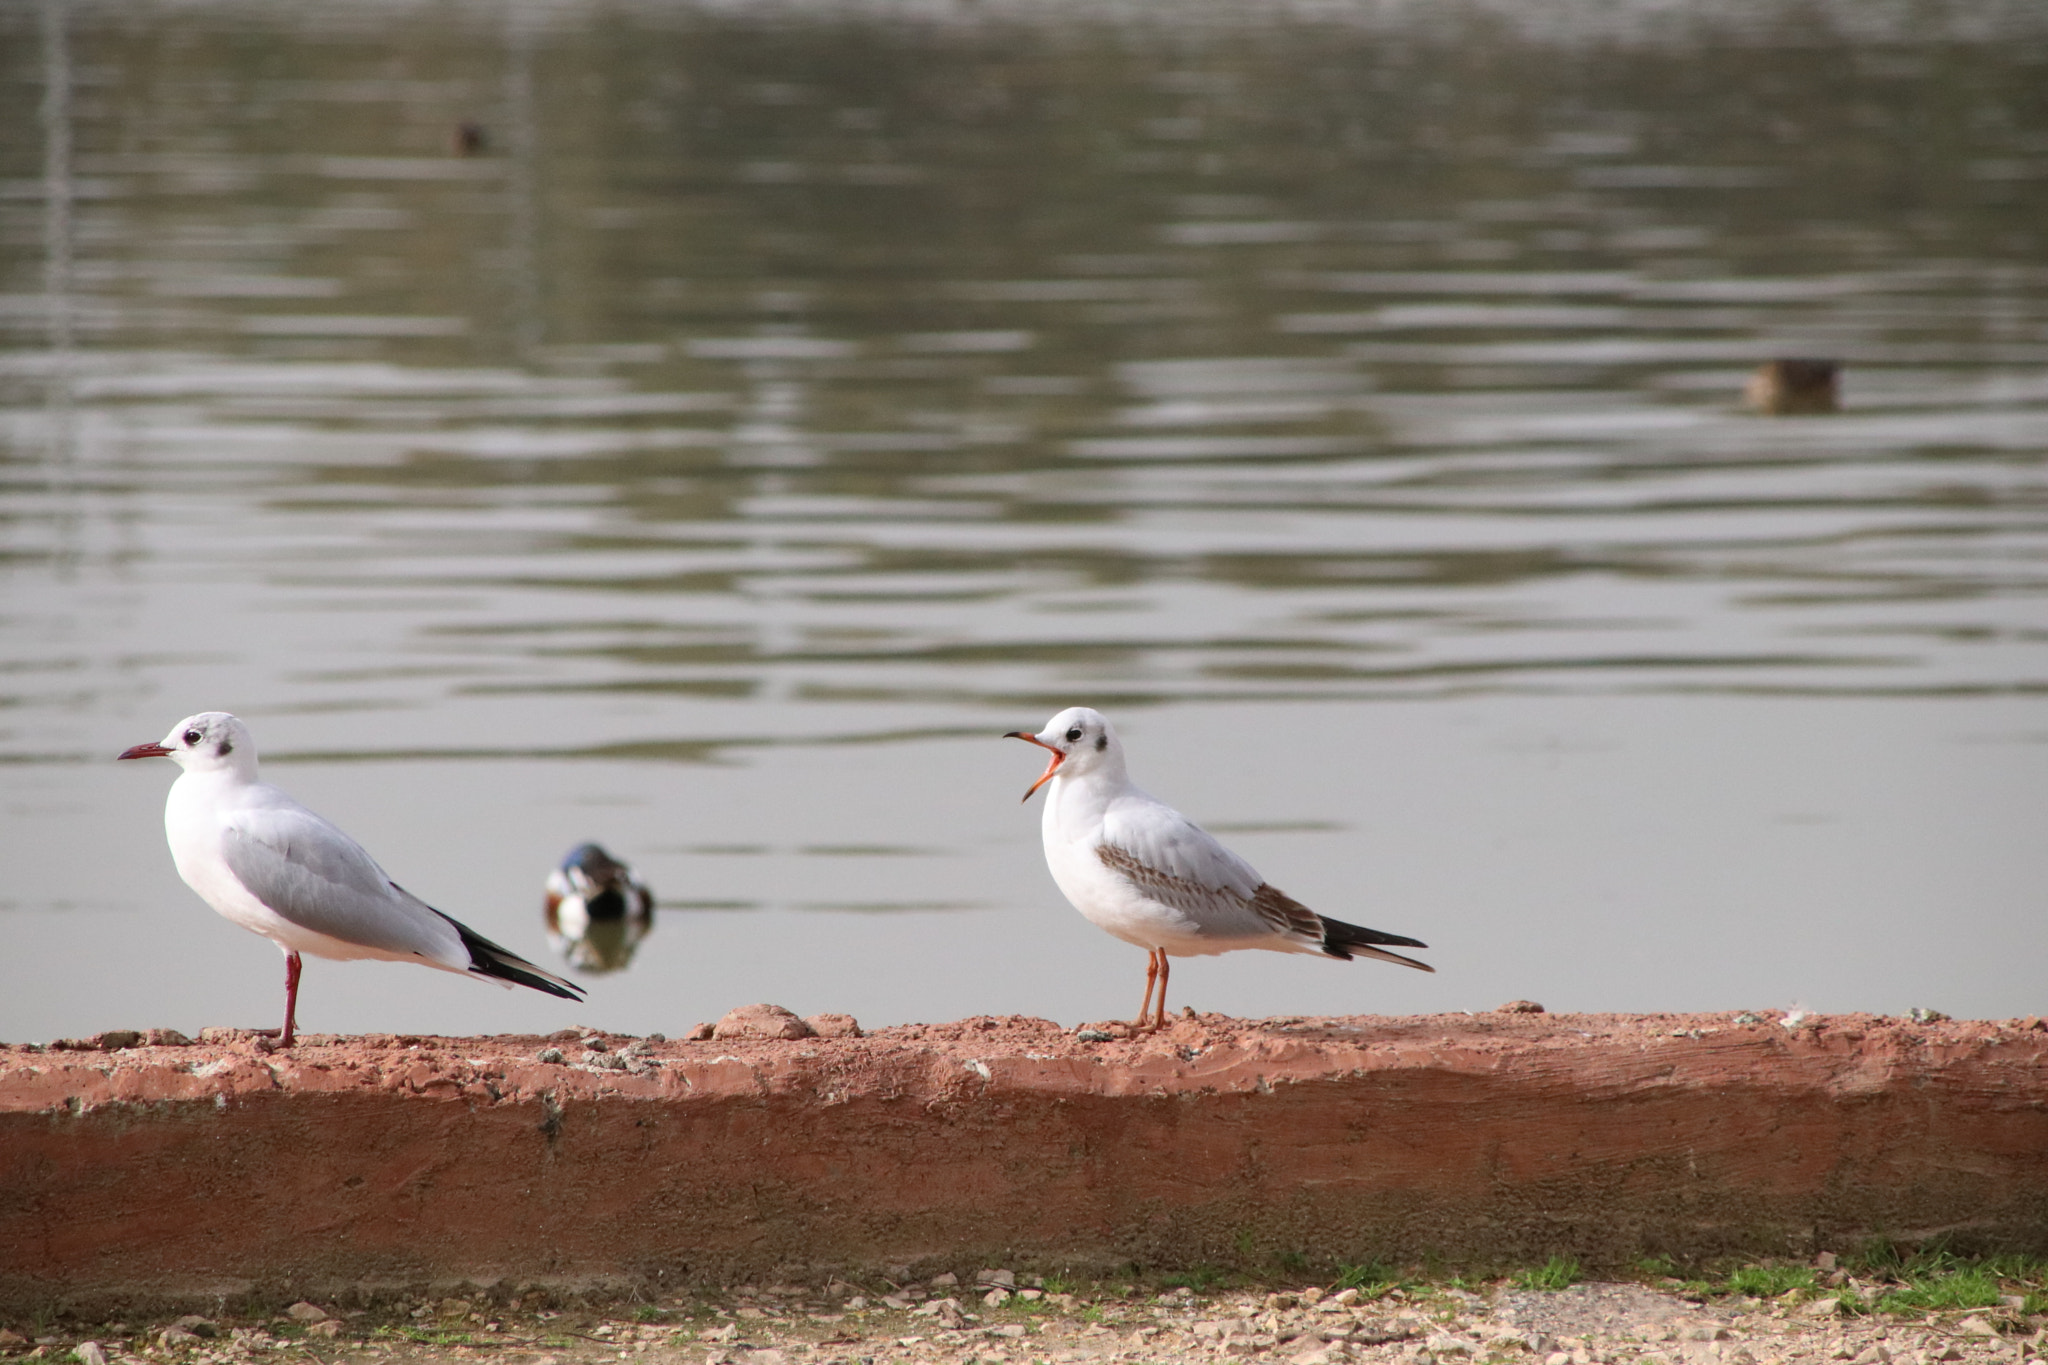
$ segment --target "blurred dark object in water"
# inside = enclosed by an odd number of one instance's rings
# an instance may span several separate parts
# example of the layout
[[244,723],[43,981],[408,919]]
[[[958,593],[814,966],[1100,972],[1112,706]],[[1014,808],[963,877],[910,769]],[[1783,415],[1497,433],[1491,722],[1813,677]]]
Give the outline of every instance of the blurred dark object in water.
[[452,151],[459,156],[478,156],[488,151],[488,137],[486,129],[479,123],[466,120],[457,124],[452,136]]
[[630,869],[593,842],[577,846],[548,877],[545,921],[550,944],[572,967],[592,975],[627,968],[641,940],[652,930],[654,903],[650,892],[634,878]]
[[1751,375],[1744,393],[1750,406],[1762,413],[1770,415],[1805,415],[1839,411],[1839,363],[1833,360],[1782,358],[1767,362]]

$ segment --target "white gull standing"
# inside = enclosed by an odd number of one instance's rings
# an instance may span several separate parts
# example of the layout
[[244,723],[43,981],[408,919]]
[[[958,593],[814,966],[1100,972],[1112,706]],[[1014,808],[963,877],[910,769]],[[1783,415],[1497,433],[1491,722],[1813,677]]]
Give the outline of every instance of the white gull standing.
[[[1384,950],[1383,945],[1427,947],[1415,939],[1375,931],[1319,915],[1265,882],[1250,865],[1180,813],[1134,785],[1127,774],[1123,745],[1105,716],[1087,707],[1073,707],[1056,714],[1039,734],[1017,731],[1006,734],[1050,750],[1053,758],[1024,798],[1050,783],[1043,814],[1042,839],[1048,865],[1057,886],[1078,911],[1098,927],[1148,952],[1146,993],[1134,1028],[1164,1027],[1169,956],[1214,955],[1243,948],[1314,954],[1347,960],[1361,955],[1433,972],[1426,963]],[[1147,1019],[1157,984],[1156,1014]]]
[[276,787],[257,780],[257,751],[247,726],[231,713],[206,711],[181,721],[162,741],[134,745],[118,758],[170,757],[183,770],[166,798],[165,827],[175,866],[182,879],[224,918],[275,942],[286,955],[286,1005],[280,1045],[292,1044],[302,953],[335,960],[372,959],[407,962],[529,986],[561,998],[582,999],[582,989],[509,952],[398,887],[356,841]]

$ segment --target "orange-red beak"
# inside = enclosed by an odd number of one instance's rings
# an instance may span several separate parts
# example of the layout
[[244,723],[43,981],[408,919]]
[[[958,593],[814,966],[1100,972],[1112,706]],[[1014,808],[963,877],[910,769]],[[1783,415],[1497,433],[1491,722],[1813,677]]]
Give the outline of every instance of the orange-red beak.
[[169,755],[173,751],[156,742],[134,745],[117,755],[117,761]]
[[1006,733],[1004,737],[1020,739],[1046,749],[1051,753],[1052,757],[1046,769],[1025,793],[1022,800],[1027,801],[1042,786],[1054,776],[1066,756],[1064,752],[1044,742],[1031,733],[1020,731]]

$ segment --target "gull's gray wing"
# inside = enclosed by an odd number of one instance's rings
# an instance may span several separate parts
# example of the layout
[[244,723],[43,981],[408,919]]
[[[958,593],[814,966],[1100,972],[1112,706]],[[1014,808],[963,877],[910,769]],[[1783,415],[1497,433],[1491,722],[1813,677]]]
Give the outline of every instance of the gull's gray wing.
[[1104,813],[1103,839],[1159,877],[1206,891],[1231,893],[1236,899],[1249,900],[1263,881],[1249,864],[1179,812],[1148,796],[1134,793],[1134,799],[1119,800]]
[[1432,972],[1433,967],[1375,945],[1428,946],[1417,940],[1327,919],[1270,885],[1246,862],[1178,812],[1141,793],[1110,808],[1103,821],[1104,842],[1096,849],[1098,858],[1152,900],[1182,913],[1200,936],[1219,939],[1279,937],[1338,958],[1367,956]]
[[451,921],[396,886],[361,846],[326,820],[278,793],[280,800],[235,811],[223,831],[222,854],[230,870],[255,897],[280,916],[304,928],[344,942],[384,952],[418,955],[466,969],[469,958]]
[[[1149,797],[1115,804],[1105,815],[1099,859],[1133,883],[1147,897],[1182,913],[1202,935],[1223,938],[1252,938],[1280,932],[1320,943],[1321,927],[1275,911],[1276,896],[1251,865],[1177,811]],[[1314,914],[1296,906],[1312,922]]]

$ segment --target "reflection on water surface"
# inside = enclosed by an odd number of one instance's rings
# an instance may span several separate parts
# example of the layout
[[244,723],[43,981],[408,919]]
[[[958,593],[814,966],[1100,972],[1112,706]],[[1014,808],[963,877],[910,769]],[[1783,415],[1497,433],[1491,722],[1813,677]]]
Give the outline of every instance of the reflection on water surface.
[[[1707,6],[1203,10],[1010,5],[980,16],[875,6],[387,5],[366,16],[223,4],[138,9],[59,1],[0,13],[0,116],[23,135],[0,144],[0,451],[8,586],[1,732],[15,828],[91,870],[29,871],[8,903],[51,961],[83,951],[82,905],[122,910],[123,935],[189,921],[140,796],[85,763],[202,706],[243,710],[308,777],[361,763],[395,876],[476,859],[442,894],[452,913],[523,923],[551,851],[595,833],[684,906],[764,909],[775,948],[716,941],[732,914],[679,910],[610,999],[626,1014],[707,990],[820,991],[854,952],[872,1018],[966,1009],[993,915],[1007,944],[1067,932],[995,735],[1082,700],[1123,719],[1141,776],[1267,863],[1289,861],[1340,898],[1385,876],[1447,913],[1446,869],[1499,859],[1521,807],[1476,827],[1417,798],[1376,829],[1344,771],[1383,762],[1392,728],[1419,736],[1409,793],[1454,768],[1442,748],[1493,733],[1464,782],[1510,790],[1534,729],[1571,751],[1571,704],[1661,718],[1620,748],[1638,766],[1526,793],[1547,808],[1648,803],[1666,833],[1720,837],[1667,805],[1693,758],[1739,811],[1770,795],[1751,754],[1858,715],[1860,777],[1992,827],[2042,797],[2044,454],[2048,432],[2048,25],[2025,7]],[[1218,1008],[1478,1008],[1512,996],[1642,1007],[1616,958],[1726,930],[1665,903],[1701,851],[1579,826],[1554,834],[1624,885],[1615,905],[1536,870],[1474,888],[1440,939],[1478,950],[1545,922],[1609,946],[1594,954],[1516,947],[1535,982],[1467,961],[1461,985],[1345,981],[1281,959],[1206,967]],[[1710,895],[1704,914],[1811,914],[1858,939],[1967,906],[2007,933],[2039,854],[1947,844],[1909,850],[1932,879],[1877,907],[1816,870],[1930,826],[1913,810],[1788,854],[1770,911]],[[1841,358],[1843,414],[1770,421],[1739,407],[1746,373],[1776,354]],[[2018,985],[1909,1003],[1925,960],[1901,947],[1857,963],[1817,1006],[2020,1010]],[[1015,977],[1015,1009],[1110,1013],[1069,971],[1129,966],[1084,925]],[[1701,967],[1695,1005],[1771,1004],[1834,968],[1823,931],[1806,957]],[[84,1029],[89,1008],[30,991],[0,1030]],[[1959,744],[2019,757],[1936,781]],[[846,952],[823,952],[816,924],[849,925]]]

